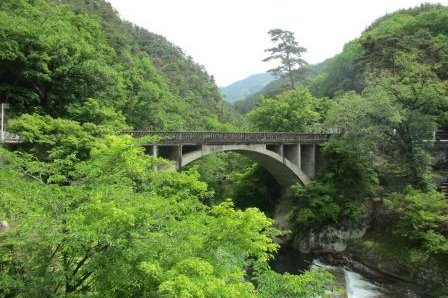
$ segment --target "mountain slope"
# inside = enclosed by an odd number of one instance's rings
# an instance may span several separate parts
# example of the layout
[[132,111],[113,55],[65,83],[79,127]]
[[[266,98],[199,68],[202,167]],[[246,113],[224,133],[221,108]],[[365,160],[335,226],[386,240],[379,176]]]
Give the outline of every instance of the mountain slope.
[[399,10],[378,19],[362,33],[360,37],[347,43],[341,53],[328,60],[327,64],[323,70],[310,84],[310,90],[317,96],[326,96],[331,98],[347,91],[353,91],[361,93],[365,86],[368,78],[366,74],[376,74],[386,71],[394,74],[398,62],[397,57],[407,56],[424,65],[437,67],[436,75],[444,81],[448,77],[448,50],[447,46],[448,34],[448,8],[441,5],[424,4],[415,8]]
[[129,22],[121,20],[117,12],[113,9],[111,5],[103,0],[64,0],[72,5],[75,10],[90,13],[96,16],[100,15],[103,27],[110,39],[120,52],[122,45],[131,45],[131,51],[139,51],[143,52],[151,57],[152,62],[156,68],[165,78],[169,86],[170,91],[188,105],[195,114],[189,121],[188,127],[193,129],[202,128],[203,121],[197,121],[205,116],[217,115],[221,121],[234,121],[234,113],[227,106],[223,104],[221,93],[215,83],[213,76],[209,75],[203,66],[198,64],[193,61],[192,57],[186,55],[182,49],[168,41],[165,37],[148,31]]
[[[271,81],[258,91],[251,94],[241,99],[234,102],[234,106],[237,111],[242,114],[246,114],[255,107],[259,100],[263,96],[272,97],[277,95],[291,88],[289,78],[279,78]],[[326,61],[320,63],[315,65],[309,66],[309,70],[306,75],[310,78],[315,76],[325,67]],[[301,81],[297,81],[296,84],[298,86],[305,84]]]
[[227,120],[233,117],[224,106],[223,100],[213,79],[204,69],[163,37],[152,33],[120,19],[117,12],[105,0],[2,0],[0,4],[0,99],[11,104],[11,113],[15,115],[26,113],[48,114],[54,117],[67,118],[74,118],[71,111],[80,109],[90,98],[96,100],[101,106],[112,108],[125,116],[127,123],[132,125],[135,129],[158,129],[169,130],[205,128],[208,117],[216,117],[220,120]]
[[225,87],[220,88],[225,100],[231,103],[244,98],[259,91],[269,83],[276,79],[275,77],[268,73],[259,73],[261,74],[256,74],[248,77],[244,79],[231,84]]

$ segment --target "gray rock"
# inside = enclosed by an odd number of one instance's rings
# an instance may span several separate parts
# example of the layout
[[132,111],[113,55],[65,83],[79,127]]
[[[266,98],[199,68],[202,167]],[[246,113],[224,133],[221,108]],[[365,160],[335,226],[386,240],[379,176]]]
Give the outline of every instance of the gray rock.
[[306,236],[304,237],[294,239],[294,246],[303,253],[309,253],[314,251],[327,252],[343,252],[347,247],[347,240],[356,239],[363,237],[367,229],[367,223],[360,223],[348,226],[339,225],[339,226],[328,225],[318,230],[310,230]]

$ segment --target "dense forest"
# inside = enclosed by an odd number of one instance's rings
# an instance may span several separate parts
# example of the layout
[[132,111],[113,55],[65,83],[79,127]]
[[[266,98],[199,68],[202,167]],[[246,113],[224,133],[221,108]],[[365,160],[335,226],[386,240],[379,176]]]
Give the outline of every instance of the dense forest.
[[276,85],[284,85],[273,93],[270,87],[246,116],[253,127],[260,130],[289,131],[338,131],[344,133],[324,146],[323,153],[328,159],[327,169],[309,185],[294,187],[293,193],[296,200],[289,216],[298,246],[309,240],[309,235],[323,230],[329,226],[350,229],[368,224],[369,230],[364,238],[351,243],[352,253],[356,256],[362,255],[372,263],[386,263],[387,271],[426,286],[434,297],[446,295],[448,275],[448,203],[443,194],[437,191],[446,179],[447,161],[434,163],[432,140],[437,129],[447,126],[448,98],[447,64],[448,60],[448,8],[440,5],[423,5],[416,8],[398,11],[377,20],[363,32],[360,37],[346,44],[342,53],[326,61],[316,75],[302,82],[302,87],[290,91],[285,78]]
[[46,114],[55,117],[64,117],[76,119],[78,111],[88,100],[98,102],[99,106],[120,112],[134,129],[161,129],[165,130],[205,128],[206,118],[218,117],[222,121],[232,117],[225,107],[212,77],[207,74],[203,68],[195,63],[178,48],[170,43],[163,37],[152,33],[121,20],[109,4],[104,1],[54,1],[38,1],[34,4],[27,1],[2,1],[0,8],[2,15],[1,21],[2,31],[2,58],[0,98],[12,105],[11,109],[15,114],[30,113]]
[[[21,136],[21,144],[0,146],[0,297],[326,297],[341,290],[334,287],[331,274],[324,270],[310,270],[298,275],[277,273],[268,266],[279,246],[274,240],[281,238],[293,246],[302,247],[309,237],[330,227],[347,229],[362,226],[368,231],[362,237],[347,240],[346,255],[352,254],[373,266],[380,263],[388,264],[386,272],[422,286],[429,297],[448,295],[448,202],[438,188],[448,178],[443,175],[447,162],[434,164],[431,159],[433,131],[448,125],[448,8],[440,5],[426,5],[393,13],[377,20],[356,39],[347,43],[341,53],[319,65],[310,67],[294,82],[283,79],[270,83],[260,94],[241,104],[246,115],[238,115],[222,98],[212,76],[166,39],[120,19],[117,12],[105,0],[1,0],[0,5],[0,102],[9,104],[7,130]],[[129,130],[192,130],[306,132],[339,132],[320,149],[327,165],[310,184],[298,184],[286,191],[260,166],[234,152],[209,155],[179,172],[157,171],[168,161],[145,154],[142,144],[156,141],[152,138],[134,139],[122,132]],[[288,232],[279,229],[272,218],[281,197],[289,194]],[[318,244],[309,250],[318,253],[324,248]]]
[[324,295],[325,288],[316,285],[317,281],[329,285],[330,275],[324,271],[315,271],[299,276],[278,274],[270,269],[267,263],[278,246],[272,238],[280,232],[273,227],[273,222],[256,208],[236,209],[230,200],[211,205],[213,193],[200,178],[196,169],[173,173],[154,170],[165,161],[146,155],[139,142],[119,133],[129,128],[158,130],[187,129],[216,129],[227,128],[223,121],[236,119],[224,105],[212,78],[203,69],[164,38],[120,20],[116,12],[104,1],[80,1],[8,0],[0,2],[0,99],[10,104],[8,130],[21,135],[23,142],[16,147],[0,148],[0,297],[84,297],[271,297],[284,293],[297,296]]

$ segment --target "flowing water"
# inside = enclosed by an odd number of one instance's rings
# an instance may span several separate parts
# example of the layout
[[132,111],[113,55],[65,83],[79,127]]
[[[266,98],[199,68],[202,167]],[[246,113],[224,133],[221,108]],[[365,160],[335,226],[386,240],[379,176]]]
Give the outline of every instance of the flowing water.
[[334,276],[334,281],[335,285],[343,289],[342,293],[334,296],[344,298],[399,298],[408,297],[412,298],[425,297],[421,294],[421,290],[416,286],[391,277],[378,272],[361,273],[345,267],[328,265],[325,261],[313,258],[309,255],[305,255],[289,247],[282,247],[274,260],[271,264],[271,267],[278,272],[288,272],[294,274],[298,274],[307,269],[314,268],[324,268],[330,271]]

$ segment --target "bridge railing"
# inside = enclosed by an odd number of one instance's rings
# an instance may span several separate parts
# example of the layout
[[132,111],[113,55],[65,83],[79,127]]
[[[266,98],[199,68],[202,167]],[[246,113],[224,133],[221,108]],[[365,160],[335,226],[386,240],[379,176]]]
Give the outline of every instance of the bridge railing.
[[7,132],[8,131],[4,131],[0,132],[0,143],[20,143],[22,140],[23,139],[19,136],[13,133]]
[[271,132],[202,132],[200,131],[184,132],[177,131],[173,132],[149,131],[129,131],[125,134],[129,134],[135,137],[156,136],[161,139],[155,143],[160,144],[235,144],[278,143],[320,143],[328,140],[336,134],[322,133],[293,133]]

